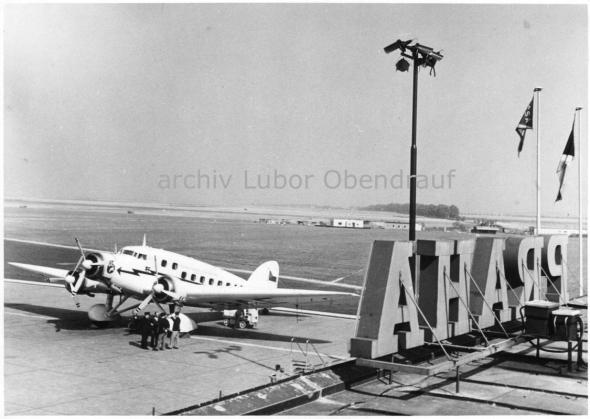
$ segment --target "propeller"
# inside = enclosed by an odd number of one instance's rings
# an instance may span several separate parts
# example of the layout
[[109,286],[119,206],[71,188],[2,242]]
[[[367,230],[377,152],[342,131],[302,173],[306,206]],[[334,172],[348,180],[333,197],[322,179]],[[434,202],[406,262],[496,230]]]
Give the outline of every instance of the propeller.
[[[156,295],[164,294],[170,296],[177,304],[182,304],[183,300],[183,297],[175,292],[166,290],[163,285],[156,280],[152,285],[152,289],[150,293],[139,305],[136,310],[136,312],[143,311],[149,303],[153,301],[159,306],[158,302],[155,299]],[[158,265],[156,256],[154,256],[154,262],[156,278],[158,275]]]
[[80,251],[81,255],[74,268],[65,278],[65,280],[70,286],[70,291],[74,299],[77,308],[80,305],[77,299],[77,294],[81,287],[85,281],[85,277],[86,271],[90,269],[94,266],[101,265],[98,262],[94,263],[90,260],[86,259],[86,256],[84,251],[79,240],[75,237],[74,239],[77,246]]
[[183,299],[184,297],[174,292],[165,290],[162,290],[163,293],[169,296],[177,303],[182,304]]
[[[163,285],[159,284],[157,278],[152,285],[152,290],[148,296],[143,300],[137,308],[136,312],[143,310],[154,298],[156,294],[161,294],[164,290]],[[154,262],[156,278],[158,276],[158,269],[157,258],[154,254]],[[145,235],[144,238],[145,241]]]

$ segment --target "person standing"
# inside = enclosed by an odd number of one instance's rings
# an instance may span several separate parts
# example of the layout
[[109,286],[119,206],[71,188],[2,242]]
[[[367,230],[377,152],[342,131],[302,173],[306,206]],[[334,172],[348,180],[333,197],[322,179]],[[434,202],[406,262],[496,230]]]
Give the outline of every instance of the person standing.
[[150,335],[151,333],[151,339],[150,343],[153,351],[157,351],[158,338],[159,334],[159,322],[158,313],[156,312],[155,311],[151,317],[150,325],[151,329]]
[[148,337],[150,336],[152,328],[151,327],[151,321],[150,316],[148,312],[145,312],[144,315],[143,319],[141,319],[141,322],[140,327],[142,339],[141,340],[141,347],[144,349],[148,349]]
[[165,313],[160,313],[160,316],[158,322],[158,338],[160,342],[160,350],[164,350],[165,348],[165,343],[167,334],[170,328],[170,324],[167,318],[166,317]]
[[172,325],[172,332],[170,340],[170,346],[175,349],[178,349],[180,329],[180,318],[179,313],[175,312],[175,313],[171,315]]
[[137,314],[138,313],[134,313],[128,325],[129,332],[137,332],[140,325],[140,320]]

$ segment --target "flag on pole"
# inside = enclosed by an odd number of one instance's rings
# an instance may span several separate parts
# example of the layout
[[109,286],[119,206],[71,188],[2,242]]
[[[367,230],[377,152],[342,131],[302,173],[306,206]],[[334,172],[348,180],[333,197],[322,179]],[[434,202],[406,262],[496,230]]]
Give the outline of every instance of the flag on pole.
[[573,159],[575,155],[574,144],[574,125],[572,125],[572,129],[565,147],[563,151],[562,155],[558,164],[557,171],[559,179],[559,187],[557,196],[555,202],[562,200],[561,190],[563,183],[567,166]]
[[533,129],[533,109],[534,95],[520,120],[516,128],[516,131],[520,138],[520,141],[518,147],[518,156],[522,150],[526,131],[528,129]]

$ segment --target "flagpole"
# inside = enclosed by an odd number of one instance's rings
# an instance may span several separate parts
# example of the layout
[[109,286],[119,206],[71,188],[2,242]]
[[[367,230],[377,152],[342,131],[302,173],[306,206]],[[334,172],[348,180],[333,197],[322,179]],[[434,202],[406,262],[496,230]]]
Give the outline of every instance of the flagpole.
[[582,107],[576,107],[576,113],[578,124],[577,130],[578,138],[578,158],[579,186],[578,190],[579,198],[579,296],[583,296],[583,287],[584,283],[583,274],[583,242],[582,219],[582,166],[581,162],[582,158],[582,150],[581,127],[581,113]]
[[539,235],[541,227],[541,219],[540,221],[541,214],[540,210],[541,206],[541,201],[540,197],[541,189],[541,162],[540,151],[541,153],[540,144],[541,139],[540,130],[540,91],[543,89],[540,87],[534,87],[534,93],[536,96],[535,102],[536,104],[536,130],[535,128],[537,139],[537,203],[536,207],[537,211],[536,216],[536,234]]

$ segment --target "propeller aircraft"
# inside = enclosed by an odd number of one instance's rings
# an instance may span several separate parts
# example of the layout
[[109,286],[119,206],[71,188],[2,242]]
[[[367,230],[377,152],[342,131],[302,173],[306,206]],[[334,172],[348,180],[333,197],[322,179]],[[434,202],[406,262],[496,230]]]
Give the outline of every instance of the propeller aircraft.
[[[106,294],[106,304],[95,304],[89,309],[88,316],[93,323],[103,325],[115,320],[123,313],[131,310],[142,311],[152,302],[164,312],[163,304],[168,304],[171,312],[178,306],[188,306],[206,308],[214,311],[256,309],[283,306],[298,306],[302,304],[359,295],[347,292],[278,288],[279,266],[276,261],[269,261],[262,264],[245,279],[223,269],[193,258],[169,251],[148,246],[144,234],[143,243],[138,246],[127,246],[113,252],[103,251],[85,251],[76,237],[75,241],[81,255],[72,270],[12,262],[12,266],[43,275],[50,282],[63,282],[66,289],[72,296],[77,307],[79,307],[78,295],[85,295],[93,297],[97,294]],[[130,299],[136,301],[123,309],[124,304]],[[116,296],[119,302],[114,304]]]

